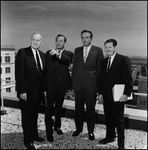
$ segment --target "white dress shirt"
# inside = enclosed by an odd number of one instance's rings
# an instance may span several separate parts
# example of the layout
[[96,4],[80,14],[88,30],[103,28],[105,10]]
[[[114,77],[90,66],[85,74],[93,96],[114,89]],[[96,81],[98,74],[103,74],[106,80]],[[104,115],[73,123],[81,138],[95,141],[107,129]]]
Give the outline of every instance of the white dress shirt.
[[90,50],[92,45],[91,45],[87,47],[85,47],[84,45],[83,50],[83,55],[86,48],[87,48],[87,54],[88,54]]
[[60,54],[58,58],[61,59],[62,53],[64,50],[65,49],[61,50],[56,49],[56,52],[57,50]]
[[110,68],[111,66],[113,61],[116,54],[116,52],[113,54],[115,55],[109,56],[111,58],[110,63]]
[[[36,50],[35,50],[32,48],[31,47],[35,60],[37,65],[36,53]],[[43,70],[43,66],[41,58],[38,50],[37,51],[38,54],[41,67]]]
[[[86,61],[90,50],[92,45],[91,45],[87,47],[84,46],[83,49],[83,58],[86,57],[86,60],[83,61]],[[85,52],[87,48],[87,57],[85,56]]]

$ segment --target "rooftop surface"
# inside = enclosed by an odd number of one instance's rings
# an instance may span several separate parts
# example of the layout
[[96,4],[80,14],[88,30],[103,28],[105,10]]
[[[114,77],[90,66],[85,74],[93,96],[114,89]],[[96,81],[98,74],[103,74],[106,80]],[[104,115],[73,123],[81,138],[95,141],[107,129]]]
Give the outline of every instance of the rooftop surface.
[[[48,142],[46,138],[45,127],[44,118],[44,114],[40,113],[39,115],[38,122],[39,135],[45,138],[45,142],[40,143],[38,142],[34,142],[36,149],[117,149],[117,138],[115,142],[106,144],[107,145],[101,145],[97,143],[101,140],[101,139],[105,137],[106,129],[105,125],[101,124],[96,124],[94,131],[95,136],[95,140],[91,142],[88,138],[87,129],[86,123],[84,123],[83,132],[77,137],[72,137],[72,134],[75,130],[75,126],[74,119],[68,118],[62,118],[62,125],[61,129],[62,129],[64,133],[63,135],[58,135],[55,131],[53,134],[54,138],[54,142],[52,143]],[[6,110],[6,114],[5,115],[1,115],[1,149],[25,149],[24,145],[23,144],[23,136],[21,124],[21,116],[20,109],[12,108],[8,107],[4,107],[4,110]],[[147,132],[142,130],[139,130],[125,129],[125,148],[128,149],[147,149]]]

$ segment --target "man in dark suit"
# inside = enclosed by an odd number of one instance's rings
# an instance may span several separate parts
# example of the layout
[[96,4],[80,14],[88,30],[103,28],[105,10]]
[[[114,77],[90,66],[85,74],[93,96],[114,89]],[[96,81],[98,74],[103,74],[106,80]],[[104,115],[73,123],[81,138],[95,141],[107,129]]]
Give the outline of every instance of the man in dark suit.
[[[110,142],[114,141],[115,134],[114,136],[115,131],[115,127],[117,127],[118,139],[118,143],[119,149],[124,149],[124,108],[128,95],[129,97],[132,91],[133,85],[133,84],[131,72],[131,64],[129,58],[125,56],[121,55],[116,52],[117,41],[113,39],[109,39],[104,43],[105,49],[107,56],[104,60],[101,61],[100,83],[99,90],[99,97],[103,99],[103,103],[105,116],[106,124],[106,138],[100,141],[99,143],[102,144],[106,144]],[[116,84],[124,84],[125,86],[124,91],[119,100],[120,101],[115,102],[113,98],[112,89]]]
[[42,36],[40,33],[36,32],[32,34],[31,41],[31,46],[27,47],[28,48],[23,48],[19,50],[16,56],[15,65],[15,76],[16,80],[17,96],[20,100],[20,104],[22,119],[22,125],[24,137],[24,145],[25,145],[27,149],[35,149],[33,142],[34,140],[39,142],[43,142],[44,140],[43,138],[39,136],[37,128],[37,121],[39,109],[39,106],[41,102],[44,98],[44,90],[43,85],[45,70],[45,54],[41,51],[39,49],[42,44]]
[[72,82],[69,71],[69,65],[72,61],[73,55],[74,54],[70,51],[65,50],[65,44],[67,40],[65,36],[61,34],[58,34],[55,40],[56,49],[51,48],[51,49],[46,52],[46,63],[47,67],[46,80],[47,100],[47,104],[45,117],[46,131],[47,139],[49,142],[53,142],[54,140],[52,133],[53,133],[53,128],[52,113],[54,105],[55,103],[55,118],[54,129],[59,135],[63,134],[62,130],[60,129],[61,127],[61,115],[64,98],[66,91],[72,89]]
[[87,30],[83,30],[81,33],[81,38],[83,46],[81,46],[75,49],[73,63],[72,74],[72,78],[74,86],[75,98],[75,118],[76,130],[73,134],[73,136],[77,136],[83,131],[84,115],[84,104],[86,104],[86,118],[88,131],[88,135],[90,140],[94,140],[95,138],[93,131],[94,130],[95,122],[95,109],[96,99],[98,87],[98,82],[100,75],[100,61],[104,58],[102,49],[91,44],[92,40],[93,40],[93,36],[92,32]]

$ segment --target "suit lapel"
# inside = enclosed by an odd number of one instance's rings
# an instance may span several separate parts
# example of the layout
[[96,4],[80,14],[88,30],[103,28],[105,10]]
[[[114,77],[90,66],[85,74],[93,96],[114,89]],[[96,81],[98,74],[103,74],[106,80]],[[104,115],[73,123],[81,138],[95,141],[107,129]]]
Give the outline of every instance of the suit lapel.
[[28,54],[30,57],[33,63],[32,63],[35,67],[36,69],[37,65],[36,67],[36,62],[32,51],[31,47],[29,47]]
[[83,51],[83,46],[82,46],[79,51],[80,55],[80,62],[82,59],[83,64],[84,64]]
[[42,64],[42,68],[43,66],[42,70],[44,70],[45,64],[44,59],[45,61],[44,57],[40,51],[39,52],[41,58]]
[[[55,66],[58,66],[60,64],[60,60],[55,56]],[[67,54],[66,53],[65,49],[64,49],[61,55],[61,58],[63,54]]]
[[[29,47],[29,51],[28,52],[29,52],[29,56],[30,56],[32,62],[29,63],[34,65],[33,65],[37,73],[38,73],[38,69],[37,69],[36,61],[33,54],[32,49],[31,49],[31,46]],[[41,54],[40,54],[40,57],[42,57]],[[43,60],[42,63],[43,63]],[[39,52],[39,53],[41,53]],[[42,58],[41,58],[42,59]]]
[[114,67],[115,69],[115,67],[118,63],[119,59],[117,58],[119,58],[117,52],[112,63],[110,69],[111,71]]
[[[87,57],[85,64],[87,63],[89,58],[90,58],[92,54],[94,49],[93,45],[92,45]],[[82,49],[82,51],[83,51],[83,50]]]

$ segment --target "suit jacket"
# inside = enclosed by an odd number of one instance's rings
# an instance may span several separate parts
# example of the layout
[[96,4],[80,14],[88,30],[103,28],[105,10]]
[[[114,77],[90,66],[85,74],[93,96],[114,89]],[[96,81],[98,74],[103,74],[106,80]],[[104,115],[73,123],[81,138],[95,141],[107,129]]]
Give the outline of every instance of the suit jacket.
[[108,58],[105,58],[105,59],[101,61],[101,66],[100,81],[99,94],[103,94],[105,96],[106,94],[109,95],[111,101],[113,101],[112,90],[113,86],[116,84],[125,84],[124,94],[128,96],[130,96],[131,93],[133,88],[133,82],[131,72],[131,64],[129,58],[125,56],[121,55],[117,53],[116,54],[110,68],[109,72],[107,73],[106,69],[108,60]]
[[93,46],[93,44],[89,52],[86,62],[84,64],[83,55],[83,46],[76,48],[75,50],[73,62],[72,77],[73,82],[75,91],[79,91],[83,81],[84,85],[85,84],[88,90],[88,91],[92,92],[96,90],[97,90],[98,86],[98,82],[100,75],[100,61],[104,58],[102,49],[99,47]]
[[49,49],[46,53],[46,64],[47,66],[46,71],[47,69],[46,78],[46,88],[47,92],[51,92],[54,88],[56,86],[60,89],[64,91],[72,89],[72,82],[69,71],[69,65],[72,61],[73,55],[74,54],[70,51],[65,50],[62,52],[61,59],[57,58],[54,54],[52,57],[49,53],[50,53],[50,51]]
[[16,82],[17,94],[18,98],[20,98],[20,94],[23,93],[27,93],[27,100],[32,101],[37,101],[39,93],[39,85],[43,84],[44,78],[43,80],[45,73],[45,54],[41,51],[39,49],[39,53],[42,61],[43,67],[42,75],[40,75],[37,69],[37,68],[34,56],[30,45],[29,47],[20,49],[17,54],[16,56],[15,63],[15,76]]

